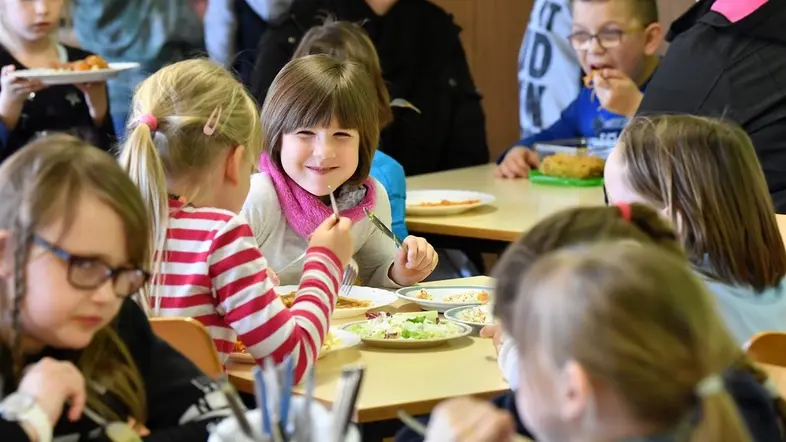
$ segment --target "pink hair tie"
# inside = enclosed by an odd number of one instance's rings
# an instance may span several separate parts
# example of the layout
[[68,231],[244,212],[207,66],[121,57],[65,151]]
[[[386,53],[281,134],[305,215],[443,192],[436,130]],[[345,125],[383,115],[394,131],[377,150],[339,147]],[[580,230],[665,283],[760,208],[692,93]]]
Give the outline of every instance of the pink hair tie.
[[149,114],[144,114],[139,117],[138,120],[139,123],[144,124],[148,126],[151,132],[155,132],[158,127],[158,122],[157,118],[153,115],[148,113]]
[[632,209],[629,203],[617,203],[616,206],[618,209],[620,213],[621,218],[628,222],[630,222],[632,218]]

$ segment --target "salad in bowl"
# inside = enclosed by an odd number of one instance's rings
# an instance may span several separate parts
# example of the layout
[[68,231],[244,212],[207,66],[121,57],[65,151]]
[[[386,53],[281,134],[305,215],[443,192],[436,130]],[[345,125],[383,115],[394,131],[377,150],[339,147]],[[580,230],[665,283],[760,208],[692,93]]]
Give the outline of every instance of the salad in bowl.
[[427,312],[401,313],[392,315],[387,313],[369,314],[367,320],[349,324],[344,327],[345,330],[358,335],[364,343],[374,346],[392,348],[419,348],[440,345],[450,340],[468,335],[473,330],[469,326],[441,318],[436,311],[425,311]]

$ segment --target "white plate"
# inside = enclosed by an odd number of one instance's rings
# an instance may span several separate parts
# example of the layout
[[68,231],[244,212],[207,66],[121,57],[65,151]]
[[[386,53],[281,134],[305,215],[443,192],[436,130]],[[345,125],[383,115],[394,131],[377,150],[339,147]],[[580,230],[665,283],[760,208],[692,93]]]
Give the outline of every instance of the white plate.
[[[348,318],[362,315],[370,310],[389,305],[398,300],[395,294],[386,290],[360,286],[353,286],[348,298],[360,300],[371,301],[371,306],[367,307],[351,308],[336,308],[333,313],[332,318],[337,319]],[[287,285],[285,286],[275,287],[276,294],[285,295],[297,290],[299,286],[293,285]]]
[[124,62],[122,63],[110,63],[108,69],[93,70],[87,71],[63,71],[55,69],[32,69],[15,71],[10,75],[28,79],[36,79],[47,85],[55,85],[84,83],[103,82],[108,79],[116,77],[120,72],[139,68],[141,64],[133,62]]
[[[442,345],[452,340],[458,339],[467,336],[471,334],[473,330],[470,326],[453,321],[449,321],[455,325],[461,330],[456,334],[451,336],[431,339],[386,339],[368,338],[359,336],[360,340],[365,344],[374,347],[396,349],[407,349],[428,348]],[[353,333],[346,329],[357,324],[365,323],[367,321],[359,321],[347,324],[341,327],[349,333]],[[448,321],[443,318],[442,321]]]
[[[236,418],[233,416],[225,419],[218,423],[211,431],[208,442],[259,442],[249,438],[240,430]],[[313,401],[311,405],[310,416],[310,421],[312,424],[312,435],[328,435],[332,430],[333,420],[333,416],[331,411],[318,401]],[[260,429],[262,424],[262,419],[260,409],[256,409],[246,411],[246,416],[252,427],[256,429]],[[356,425],[350,424],[348,431],[344,439],[345,442],[361,442],[361,435]],[[293,411],[300,410],[305,406],[305,397],[296,395],[292,397],[291,405]],[[323,438],[317,437],[315,439],[323,440]]]
[[[317,359],[321,359],[331,353],[357,346],[361,342],[361,338],[357,335],[348,331],[331,326],[330,331],[338,342],[329,350],[320,352]],[[255,364],[256,362],[254,358],[248,353],[231,352],[228,358],[233,362],[244,364]]]
[[[457,307],[450,309],[444,312],[444,317],[453,321],[470,326],[477,330],[479,330],[486,326],[494,324],[493,317],[490,311],[490,304],[484,305],[473,305]],[[484,323],[470,321],[462,318],[462,314],[465,312],[477,308],[486,310],[487,318],[492,320]]]
[[[461,213],[477,207],[494,203],[497,199],[492,195],[478,192],[457,190],[418,190],[414,191],[408,191],[406,195],[406,215],[449,215]],[[422,206],[421,203],[438,203],[442,201],[459,202],[471,201],[472,200],[479,200],[474,203],[439,206]]]
[[[471,305],[480,305],[484,302],[445,302],[441,300],[446,297],[462,293],[474,291],[486,291],[489,295],[489,297],[493,297],[493,288],[485,286],[432,286],[430,287],[416,286],[399,289],[396,293],[399,298],[418,304],[424,310],[435,310],[443,313],[450,309],[457,307]],[[420,299],[416,297],[421,290],[425,290],[430,294],[433,299],[429,300]]]

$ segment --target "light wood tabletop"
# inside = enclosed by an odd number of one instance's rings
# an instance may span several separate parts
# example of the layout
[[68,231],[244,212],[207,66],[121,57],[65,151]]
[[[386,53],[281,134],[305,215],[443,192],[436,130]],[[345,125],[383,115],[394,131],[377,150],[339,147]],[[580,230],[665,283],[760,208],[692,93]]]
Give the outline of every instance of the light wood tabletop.
[[[429,413],[435,405],[446,399],[458,396],[473,396],[481,398],[490,398],[510,389],[503,379],[497,366],[496,355],[491,340],[477,337],[465,337],[450,342],[443,346],[429,349],[407,350],[377,349],[363,345],[329,354],[317,362],[315,398],[329,406],[332,402],[342,369],[345,365],[362,364],[367,368],[359,396],[354,419],[356,423],[369,423],[395,419],[399,409],[414,415]],[[252,365],[230,363],[227,368],[229,378],[238,390],[249,393],[253,392]],[[486,276],[423,283],[424,286],[447,285],[491,285],[494,281]],[[414,311],[418,308],[409,302],[399,301],[389,311]],[[334,320],[335,325],[362,320],[363,316],[344,320]],[[302,387],[296,387],[295,392],[302,393]]]
[[595,205],[604,204],[602,187],[583,188],[573,187],[562,187],[531,184],[528,179],[507,180],[499,179],[494,176],[494,164],[479,166],[411,177],[407,178],[407,190],[443,189],[476,191],[493,195],[497,199],[494,204],[477,208],[461,214],[448,216],[406,216],[407,227],[414,232],[510,242],[516,240],[521,234],[548,215],[566,208],[584,205]]

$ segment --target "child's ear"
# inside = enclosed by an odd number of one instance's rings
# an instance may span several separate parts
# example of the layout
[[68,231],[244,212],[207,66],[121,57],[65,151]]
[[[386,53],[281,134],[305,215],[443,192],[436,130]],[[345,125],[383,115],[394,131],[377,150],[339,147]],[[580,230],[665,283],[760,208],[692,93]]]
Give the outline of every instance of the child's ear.
[[557,384],[560,407],[560,417],[565,422],[575,422],[586,415],[587,411],[590,406],[592,391],[591,383],[586,371],[577,361],[568,361],[560,371],[560,382]]
[[652,23],[646,27],[644,31],[645,39],[645,54],[649,56],[656,54],[660,48],[664,40],[663,26],[658,23]]
[[225,167],[225,179],[230,183],[234,185],[239,184],[244,173],[248,172],[245,167],[246,161],[246,148],[242,145],[238,145],[238,146],[231,148],[227,157]]

